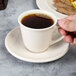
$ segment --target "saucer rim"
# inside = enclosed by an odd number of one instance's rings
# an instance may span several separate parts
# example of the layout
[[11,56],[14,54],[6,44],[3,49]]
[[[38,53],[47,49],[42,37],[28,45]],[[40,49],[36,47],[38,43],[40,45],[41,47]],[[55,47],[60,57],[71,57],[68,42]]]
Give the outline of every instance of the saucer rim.
[[[62,14],[62,13],[58,12],[52,8],[50,7],[50,9],[48,3],[46,3],[46,5],[44,6],[44,8],[42,6],[41,3],[42,3],[42,0],[36,0],[36,3],[39,9],[48,11],[56,14],[56,15],[59,15],[60,14],[60,16],[58,17],[58,16],[56,16],[57,17],[57,19],[61,19],[61,18],[64,18],[67,17],[68,15]],[[47,1],[47,0],[44,0],[43,5],[45,1]],[[53,0],[52,0],[53,1]],[[47,7],[46,7],[47,6]],[[50,11],[51,10],[51,11]]]

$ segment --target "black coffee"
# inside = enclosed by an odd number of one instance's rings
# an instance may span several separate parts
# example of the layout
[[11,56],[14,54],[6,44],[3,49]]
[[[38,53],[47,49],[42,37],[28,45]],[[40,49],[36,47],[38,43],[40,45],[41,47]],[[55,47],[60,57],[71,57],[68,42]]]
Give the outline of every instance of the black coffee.
[[21,23],[25,26],[32,28],[39,29],[46,28],[52,26],[54,22],[52,18],[48,18],[50,17],[44,15],[45,17],[41,17],[44,16],[42,15],[30,14],[32,15],[25,16],[21,21]]

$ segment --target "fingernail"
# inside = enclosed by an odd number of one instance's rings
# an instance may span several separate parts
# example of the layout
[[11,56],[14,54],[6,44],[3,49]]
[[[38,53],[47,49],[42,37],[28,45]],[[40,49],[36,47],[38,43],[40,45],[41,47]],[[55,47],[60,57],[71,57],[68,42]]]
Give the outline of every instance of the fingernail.
[[66,20],[67,19],[60,19],[58,22],[60,26],[64,26],[64,24]]

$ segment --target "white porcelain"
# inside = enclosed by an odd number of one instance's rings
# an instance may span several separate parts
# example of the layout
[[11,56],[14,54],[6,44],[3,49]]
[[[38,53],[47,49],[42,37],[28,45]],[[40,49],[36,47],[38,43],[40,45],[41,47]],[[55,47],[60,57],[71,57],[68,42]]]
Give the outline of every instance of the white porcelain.
[[17,58],[21,60],[31,62],[38,63],[42,63],[56,60],[60,58],[66,54],[69,48],[69,44],[67,43],[63,43],[65,42],[61,41],[51,46],[47,49],[48,50],[42,53],[33,53],[27,50],[23,43],[21,35],[21,32],[19,27],[18,27],[16,28],[10,32],[8,34],[5,39],[5,45],[9,53],[10,53]]
[[[54,44],[59,41],[64,37],[61,36],[60,38],[56,38],[56,36],[52,35],[56,32],[53,31],[56,30],[55,27],[56,29],[57,19],[54,14],[43,10],[28,10],[30,11],[26,11],[21,14],[18,18],[18,21],[20,25],[22,36],[22,37],[24,44],[27,48],[28,49],[32,52],[42,52],[48,49],[49,46]],[[55,23],[51,26],[46,28],[40,29],[28,28],[30,27],[25,26],[21,23],[21,19],[22,20],[24,16],[27,16],[31,14],[35,14],[43,17],[45,16],[46,18],[46,15],[49,16],[49,19],[52,18],[54,22]],[[55,39],[54,41],[53,36],[57,39]]]
[[54,0],[36,0],[36,3],[39,8],[39,9],[44,10],[51,12],[56,15],[56,16],[58,19],[63,18],[65,18],[67,15],[57,12],[56,9],[57,9],[54,5]]

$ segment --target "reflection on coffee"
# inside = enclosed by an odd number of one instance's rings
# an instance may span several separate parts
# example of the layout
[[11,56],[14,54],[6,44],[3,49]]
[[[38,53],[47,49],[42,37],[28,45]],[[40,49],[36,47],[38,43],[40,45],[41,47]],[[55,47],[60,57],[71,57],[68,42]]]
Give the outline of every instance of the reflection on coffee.
[[21,21],[21,23],[25,26],[36,29],[40,29],[45,28],[52,26],[54,22],[53,19],[45,15],[37,14],[32,14],[27,16],[26,17],[25,15]]

